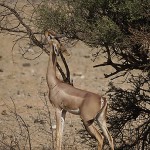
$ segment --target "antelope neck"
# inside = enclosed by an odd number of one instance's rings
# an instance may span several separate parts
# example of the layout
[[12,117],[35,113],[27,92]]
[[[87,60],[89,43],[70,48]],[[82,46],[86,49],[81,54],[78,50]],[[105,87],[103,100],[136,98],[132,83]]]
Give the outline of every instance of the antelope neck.
[[53,88],[57,85],[58,81],[58,80],[56,76],[56,69],[57,57],[54,52],[53,49],[51,53],[50,53],[48,65],[47,74],[47,79],[48,85],[51,90]]

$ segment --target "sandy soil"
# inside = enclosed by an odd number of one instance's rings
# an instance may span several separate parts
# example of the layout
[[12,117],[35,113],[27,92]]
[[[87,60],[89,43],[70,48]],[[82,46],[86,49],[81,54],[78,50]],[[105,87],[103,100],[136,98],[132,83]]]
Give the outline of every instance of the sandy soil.
[[[24,59],[20,53],[20,48],[16,46],[14,50],[12,51],[14,37],[9,37],[11,36],[1,34],[0,39],[1,43],[0,44],[1,49],[0,50],[0,135],[1,145],[0,149],[7,148],[8,145],[12,145],[16,149],[23,149],[23,147],[29,150],[29,143],[28,132],[29,132],[31,143],[32,148],[41,150],[44,149],[48,149],[52,148],[52,143],[53,137],[55,130],[51,130],[51,126],[55,124],[54,114],[54,110],[49,102],[47,97],[48,89],[45,77],[48,59],[47,55],[43,53],[40,57],[34,60],[30,60]],[[96,49],[92,50],[87,46],[83,43],[79,41],[74,47],[67,47],[71,55],[72,56],[66,57],[67,62],[69,66],[74,85],[76,87],[97,93],[103,95],[108,88],[109,79],[104,79],[104,73],[111,71],[111,68],[93,68],[92,66],[100,62],[104,61],[104,57],[100,57],[94,62],[91,60],[93,59],[92,54],[96,52]],[[79,117],[67,114],[64,140],[63,144],[65,149],[95,149],[93,148],[89,148],[87,143],[81,143],[81,140],[79,132],[83,127]],[[35,55],[36,52],[33,47],[30,53],[30,56]]]
[[[13,52],[12,50],[13,44],[16,37],[2,34],[0,34],[0,103],[0,150],[5,150],[10,149],[10,146],[17,150],[29,149],[38,150],[53,150],[53,143],[55,140],[55,129],[51,129],[55,123],[54,110],[50,103],[48,99],[48,89],[46,81],[46,72],[48,60],[48,57],[44,52],[41,56],[34,60],[28,60],[21,56],[22,50],[29,48],[23,41],[19,45],[15,46]],[[112,79],[105,79],[103,74],[112,72],[112,67],[103,67],[93,68],[94,65],[104,62],[105,60],[104,56],[100,55],[94,62],[92,60],[94,59],[93,54],[97,52],[97,49],[92,49],[90,48],[80,41],[73,47],[66,47],[71,55],[66,58],[71,74],[71,78],[75,87],[86,90],[103,95],[104,95],[108,88],[108,84]],[[84,129],[81,120],[79,116],[75,116],[67,113],[65,128],[64,132],[63,149],[66,150],[86,150],[91,149],[95,150],[95,144],[93,140],[89,140],[88,142],[84,142],[84,138],[81,136],[86,136],[85,133],[81,135],[82,130]],[[25,55],[25,57],[32,58],[37,55],[37,48],[30,48],[28,55]],[[126,87],[126,85],[122,85],[119,79],[117,84]],[[58,62],[62,65],[60,58]],[[30,13],[29,10],[25,12]],[[20,6],[25,3],[21,3]],[[59,72],[58,74],[59,78],[60,76]],[[93,147],[90,146],[92,143]]]

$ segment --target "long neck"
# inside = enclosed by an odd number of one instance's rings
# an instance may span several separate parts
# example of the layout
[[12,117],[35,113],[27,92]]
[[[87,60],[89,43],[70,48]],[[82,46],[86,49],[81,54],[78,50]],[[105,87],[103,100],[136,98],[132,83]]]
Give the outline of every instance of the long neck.
[[52,49],[52,52],[49,57],[49,59],[47,71],[47,81],[49,88],[54,88],[52,87],[56,86],[58,80],[56,76],[56,69],[57,57]]

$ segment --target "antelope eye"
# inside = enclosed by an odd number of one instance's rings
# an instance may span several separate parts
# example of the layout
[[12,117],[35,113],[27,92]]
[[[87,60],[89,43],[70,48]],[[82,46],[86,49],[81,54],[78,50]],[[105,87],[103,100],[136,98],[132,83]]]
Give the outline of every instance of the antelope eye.
[[51,40],[52,38],[52,36],[50,34],[48,35]]

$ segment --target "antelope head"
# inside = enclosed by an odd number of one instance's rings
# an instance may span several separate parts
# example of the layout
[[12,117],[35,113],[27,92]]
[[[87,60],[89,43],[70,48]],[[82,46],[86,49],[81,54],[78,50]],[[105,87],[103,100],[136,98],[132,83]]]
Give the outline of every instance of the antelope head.
[[52,30],[48,30],[46,31],[45,32],[45,36],[47,39],[50,46],[52,46],[54,51],[57,56],[61,53],[59,52],[61,52],[67,55],[67,56],[71,56],[70,55],[67,50],[62,44],[59,39],[60,38],[64,37],[62,36],[64,35],[57,34],[53,31]]

